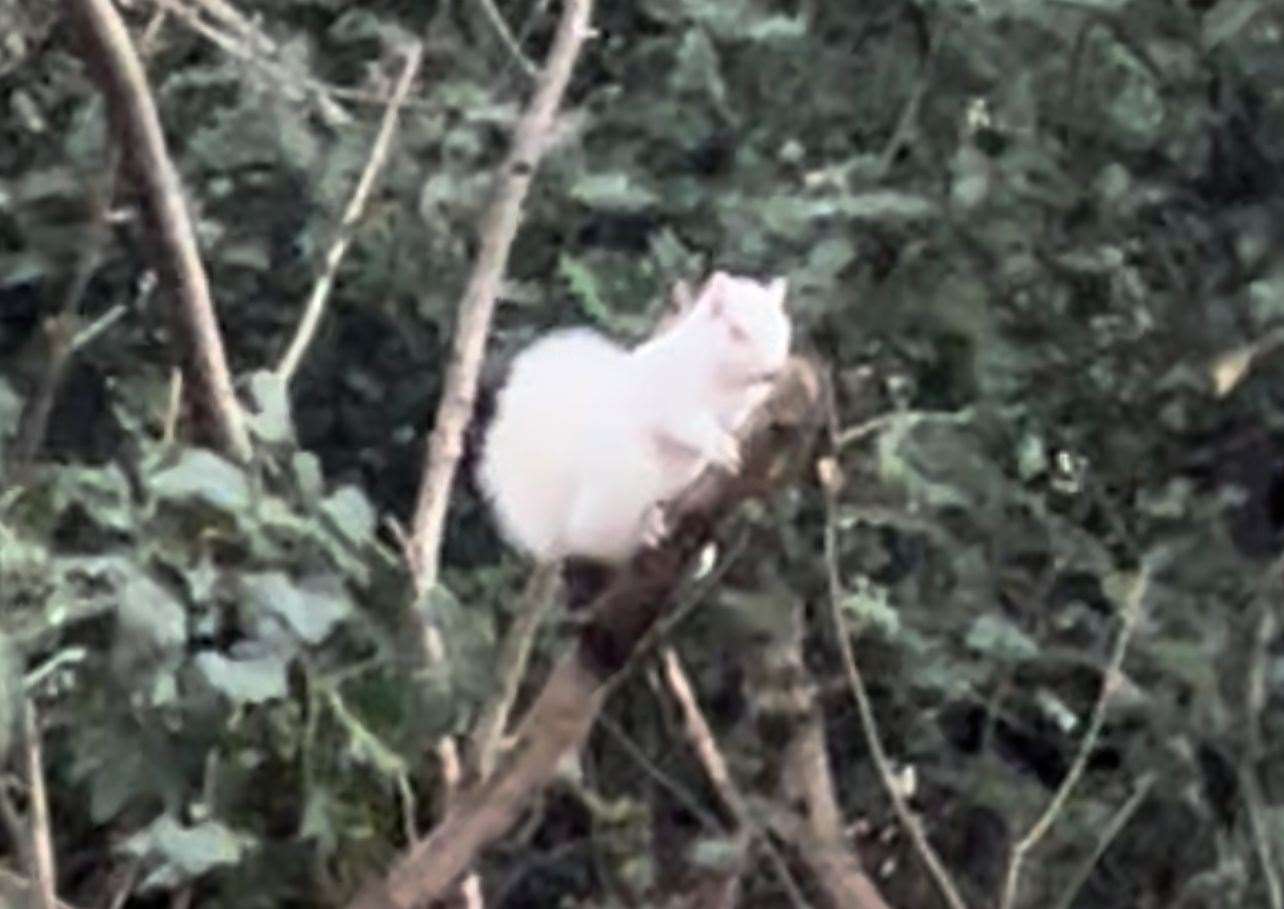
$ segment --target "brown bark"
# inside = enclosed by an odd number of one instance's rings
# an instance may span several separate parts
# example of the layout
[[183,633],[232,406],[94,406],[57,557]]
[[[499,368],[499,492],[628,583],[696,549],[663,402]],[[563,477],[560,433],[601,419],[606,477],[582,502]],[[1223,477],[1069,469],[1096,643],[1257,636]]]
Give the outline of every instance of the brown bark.
[[675,530],[663,546],[642,552],[611,584],[596,603],[575,651],[562,658],[519,727],[516,747],[490,778],[455,800],[436,829],[398,861],[384,880],[373,883],[351,904],[352,909],[408,909],[442,896],[473,864],[481,850],[509,830],[525,808],[553,778],[561,759],[584,743],[605,697],[611,676],[627,663],[635,647],[663,614],[671,592],[687,566],[708,540],[713,527],[743,499],[783,485],[795,476],[799,453],[809,447],[819,410],[820,387],[815,366],[796,358],[777,384],[775,393],[744,430],[742,475],[732,478],[717,470],[706,471],[674,504]]
[[251,451],[242,411],[234,393],[212,300],[178,176],[168,153],[157,109],[142,65],[121,18],[109,0],[65,0],[81,43],[83,60],[106,97],[114,135],[120,143],[125,175],[139,194],[152,239],[153,264],[171,298],[171,314],[191,404],[215,447],[233,460],[248,461]]

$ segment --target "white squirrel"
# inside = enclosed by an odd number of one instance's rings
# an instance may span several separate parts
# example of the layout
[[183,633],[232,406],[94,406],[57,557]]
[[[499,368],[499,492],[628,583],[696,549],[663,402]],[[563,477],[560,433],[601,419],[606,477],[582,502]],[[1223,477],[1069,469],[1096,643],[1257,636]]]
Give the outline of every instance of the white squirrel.
[[716,271],[684,314],[654,337],[629,351],[588,329],[562,330],[535,341],[514,360],[508,380],[498,394],[494,419],[486,436],[477,475],[508,542],[545,563],[573,556],[611,563],[625,561],[643,546],[655,544],[665,533],[662,506],[712,463],[734,472],[739,468],[739,446],[733,433],[770,391],[771,382],[788,358],[792,326],[784,307],[786,282],[783,276],[765,283]]

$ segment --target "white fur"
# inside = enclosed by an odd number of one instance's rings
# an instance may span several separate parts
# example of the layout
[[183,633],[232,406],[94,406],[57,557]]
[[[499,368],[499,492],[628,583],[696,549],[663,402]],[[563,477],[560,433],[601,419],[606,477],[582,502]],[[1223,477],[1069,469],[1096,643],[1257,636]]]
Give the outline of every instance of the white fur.
[[781,277],[765,285],[748,279],[715,272],[687,313],[665,332],[628,352],[587,329],[556,332],[534,343],[515,360],[486,439],[478,477],[507,539],[542,562],[574,555],[614,562],[623,561],[659,533],[655,508],[683,489],[711,462],[736,470],[740,460],[733,432],[770,391],[770,378],[786,363],[792,328],[783,307],[785,281]]

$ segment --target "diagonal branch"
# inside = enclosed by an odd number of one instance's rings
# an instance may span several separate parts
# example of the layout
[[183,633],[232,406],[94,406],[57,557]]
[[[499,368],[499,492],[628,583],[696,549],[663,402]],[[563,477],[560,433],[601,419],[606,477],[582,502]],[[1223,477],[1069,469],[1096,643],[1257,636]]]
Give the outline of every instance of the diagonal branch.
[[472,733],[471,754],[474,769],[480,779],[484,779],[492,773],[501,750],[501,743],[526,670],[533,644],[543,616],[553,601],[559,579],[560,563],[549,563],[536,567],[521,598],[516,616],[506,635],[496,664],[500,677],[493,693],[480,712]]
[[[850,689],[855,700],[865,738],[878,775],[901,825],[907,833],[947,905],[954,909],[965,909],[966,905],[943,862],[929,841],[922,824],[912,810],[896,777],[884,747],[868,693],[841,610],[842,582],[838,566],[837,525],[837,482],[825,482],[825,475],[836,476],[838,466],[831,461],[822,463],[822,485],[825,495],[825,509],[824,550],[831,617]],[[837,421],[837,412],[830,392],[826,409],[830,442],[837,451],[841,441]]]
[[566,0],[548,59],[531,100],[516,127],[512,148],[497,176],[493,196],[483,222],[477,260],[459,306],[457,325],[441,398],[429,442],[425,468],[418,494],[407,555],[417,591],[421,593],[436,585],[440,544],[451,487],[462,451],[462,435],[472,413],[485,344],[496,299],[521,217],[521,208],[537,166],[549,142],[555,116],[583,42],[588,36],[592,0]]
[[809,868],[829,905],[862,909],[891,909],[874,880],[865,870],[859,854],[846,833],[827,749],[824,719],[813,678],[804,661],[802,643],[805,629],[800,601],[790,605],[789,626],[750,649],[746,658],[747,686],[752,693],[760,737],[783,738],[774,794],[769,802],[772,824],[781,838],[795,845],[797,857]]
[[732,778],[730,768],[698,704],[694,690],[675,650],[671,647],[665,647],[660,655],[661,666],[670,691],[678,702],[686,727],[688,739],[715,790],[740,829],[751,834],[765,853],[792,906],[801,907],[808,905],[787,864],[780,852],[758,826],[743,795]]
[[351,909],[403,909],[439,898],[473,864],[481,851],[511,828],[523,811],[553,778],[562,759],[583,744],[609,690],[612,675],[628,664],[633,652],[663,614],[670,595],[685,570],[709,540],[713,528],[743,500],[789,483],[797,473],[798,452],[809,447],[820,389],[814,365],[795,358],[780,379],[771,398],[742,431],[744,463],[740,477],[730,477],[717,470],[707,471],[675,501],[676,529],[661,547],[641,552],[597,600],[575,651],[562,658],[521,722],[515,748],[494,773],[481,784],[452,801],[438,827],[397,862],[385,880],[372,883],[351,905]]
[[341,220],[338,235],[325,255],[322,271],[316,281],[306,304],[304,314],[288,349],[277,368],[276,374],[286,385],[292,379],[319,326],[339,266],[351,242],[356,225],[361,216],[379,173],[385,165],[397,123],[398,113],[404,104],[419,68],[422,57],[422,45],[416,42],[408,49],[402,73],[389,101],[369,158]]
[[155,266],[171,296],[171,312],[191,400],[219,451],[240,462],[248,461],[251,451],[242,411],[234,394],[217,320],[178,175],[168,153],[158,113],[143,68],[121,18],[109,0],[68,0],[67,5],[81,42],[84,64],[95,76],[107,100],[114,133],[119,139],[125,169],[140,195],[152,237]]

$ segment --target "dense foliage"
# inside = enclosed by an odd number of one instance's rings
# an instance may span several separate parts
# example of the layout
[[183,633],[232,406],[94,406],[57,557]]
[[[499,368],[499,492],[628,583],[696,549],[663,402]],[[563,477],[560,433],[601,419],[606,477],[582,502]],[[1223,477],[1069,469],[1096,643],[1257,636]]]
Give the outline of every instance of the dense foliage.
[[[1036,819],[1076,758],[1133,591],[1145,594],[1107,715],[1081,779],[1027,866],[1018,906],[1271,906],[1284,866],[1284,672],[1279,562],[1284,524],[1284,136],[1284,13],[1265,0],[823,3],[812,0],[614,0],[601,3],[555,139],[528,198],[491,338],[496,361],[551,325],[591,324],[626,340],[645,335],[673,281],[716,267],[789,276],[799,346],[823,356],[834,374],[841,487],[831,510],[818,484],[797,489],[739,520],[723,578],[674,634],[733,772],[746,787],[771,759],[771,739],[746,723],[739,648],[800,604],[844,815],[862,831],[895,825],[839,661],[828,603],[836,595],[853,633],[883,742],[898,768],[914,769],[913,804],[970,905],[997,905],[1009,848]],[[39,708],[61,897],[88,907],[132,886],[131,905],[160,905],[179,892],[201,907],[335,906],[438,814],[434,740],[468,728],[493,679],[494,650],[526,568],[500,545],[467,482],[456,484],[440,587],[420,606],[442,630],[451,658],[425,670],[408,636],[409,583],[384,517],[409,517],[453,323],[492,177],[552,33],[556,4],[495,0],[518,48],[506,43],[483,3],[238,2],[234,18],[194,3],[124,2],[193,211],[229,357],[248,402],[259,459],[244,472],[197,446],[165,439],[172,339],[130,190],[119,183],[103,105],[56,4],[0,3],[0,466],[13,459],[21,415],[48,379],[55,336],[109,320],[70,355],[34,470],[0,489],[1,744],[12,747],[10,799],[23,811],[19,724],[24,690]],[[614,693],[572,785],[548,794],[527,826],[487,855],[482,882],[494,906],[658,904],[687,868],[718,862],[712,792],[645,665]],[[324,323],[287,395],[263,373],[280,359],[372,143],[403,41],[425,41],[425,66],[331,296]],[[938,899],[908,841],[871,838],[860,846],[894,906],[931,906]],[[782,905],[780,881],[767,865],[746,874],[743,905]],[[564,641],[557,622],[540,634],[532,686]],[[104,197],[113,209],[103,236],[92,227]]]

